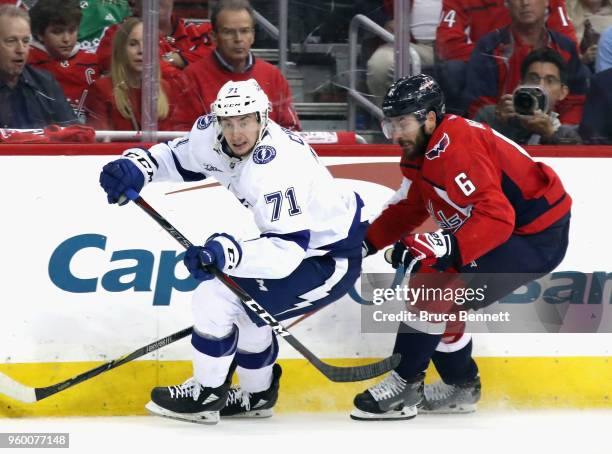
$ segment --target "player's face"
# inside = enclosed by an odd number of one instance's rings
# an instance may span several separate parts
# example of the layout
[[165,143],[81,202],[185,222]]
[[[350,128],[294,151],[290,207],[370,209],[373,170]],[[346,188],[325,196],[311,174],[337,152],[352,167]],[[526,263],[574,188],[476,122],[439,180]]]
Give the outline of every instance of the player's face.
[[398,144],[402,149],[404,158],[411,159],[421,154],[425,144],[425,137],[421,127],[424,123],[418,120],[414,115],[410,114],[402,116],[384,119],[382,125],[383,132],[387,138],[392,140],[394,144]]
[[40,38],[50,55],[54,58],[64,60],[70,57],[70,55],[76,45],[77,39],[78,26],[75,24],[73,25],[49,25],[45,30],[43,34]]
[[0,77],[9,83],[15,83],[22,72],[26,63],[29,51],[29,44],[31,39],[30,24],[24,19],[4,16],[0,16]]
[[227,60],[231,63],[236,62],[243,62],[247,57],[254,41],[254,25],[250,16],[247,10],[222,10],[217,17],[217,28],[213,35],[216,42],[218,52]]
[[237,156],[244,156],[251,152],[259,137],[260,126],[255,113],[251,113],[246,115],[227,117],[220,117],[219,122],[222,133],[233,153]]
[[559,70],[557,66],[552,63],[546,62],[534,62],[529,67],[522,82],[528,85],[539,85],[544,91],[548,93],[549,99],[549,111],[554,109],[555,105],[566,97],[569,91],[568,87],[561,82]]
[[524,25],[534,24],[545,19],[548,6],[550,0],[507,0],[508,9],[513,22]]
[[143,27],[142,23],[138,23],[132,30],[127,40],[126,49],[128,67],[133,73],[138,73],[142,72],[143,62]]

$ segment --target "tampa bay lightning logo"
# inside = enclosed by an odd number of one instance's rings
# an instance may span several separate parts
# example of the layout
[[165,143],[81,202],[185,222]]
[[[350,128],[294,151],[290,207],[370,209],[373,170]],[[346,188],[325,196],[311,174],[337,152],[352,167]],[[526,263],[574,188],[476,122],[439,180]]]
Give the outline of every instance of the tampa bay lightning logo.
[[436,158],[440,157],[441,153],[444,152],[450,143],[450,138],[445,132],[443,136],[433,148],[426,152],[425,157],[430,160],[436,159]]
[[253,159],[256,164],[266,164],[275,158],[276,154],[276,150],[271,146],[267,145],[263,145],[256,148],[253,152]]
[[201,130],[205,130],[206,129],[212,124],[213,120],[213,119],[212,115],[206,115],[198,118],[197,123],[197,129]]

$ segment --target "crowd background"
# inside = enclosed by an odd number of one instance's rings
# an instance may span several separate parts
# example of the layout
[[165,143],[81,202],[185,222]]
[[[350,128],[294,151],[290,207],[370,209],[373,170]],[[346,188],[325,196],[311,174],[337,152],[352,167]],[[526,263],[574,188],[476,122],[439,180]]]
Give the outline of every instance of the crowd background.
[[[521,144],[612,144],[612,21],[611,0],[398,0],[406,9],[401,22],[393,14],[399,10],[393,0],[287,0],[287,61],[283,66],[278,33],[282,19],[282,1],[248,0],[187,1],[159,0],[157,65],[150,69],[146,64],[144,19],[148,14],[145,0],[0,0],[0,141],[93,140],[93,131],[143,131],[143,81],[154,80],[157,100],[152,108],[159,131],[184,131],[209,110],[216,93],[227,80],[256,79],[272,101],[272,119],[291,130],[347,130],[349,30],[352,18],[362,14],[395,37],[408,37],[413,70],[431,74],[442,84],[447,101],[447,111],[486,123]],[[356,128],[371,141],[381,140],[378,107],[388,87],[397,75],[396,64],[399,45],[382,40],[381,34],[370,28],[359,31],[357,89],[372,105],[358,108]],[[408,29],[395,30],[402,22]]]

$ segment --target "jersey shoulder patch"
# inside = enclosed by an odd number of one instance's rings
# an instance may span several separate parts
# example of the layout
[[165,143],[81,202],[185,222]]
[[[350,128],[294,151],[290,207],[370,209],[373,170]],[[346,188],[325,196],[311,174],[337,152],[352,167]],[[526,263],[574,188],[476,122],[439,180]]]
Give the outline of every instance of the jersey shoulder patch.
[[202,130],[204,130],[208,128],[213,122],[213,116],[211,115],[206,115],[199,117],[196,123],[197,129]]
[[273,160],[276,156],[276,152],[275,148],[269,145],[261,145],[256,147],[252,154],[253,160],[256,164],[266,164]]
[[432,160],[440,157],[440,156],[446,149],[450,144],[450,139],[447,133],[444,133],[441,139],[429,150],[425,154],[425,156],[428,160]]

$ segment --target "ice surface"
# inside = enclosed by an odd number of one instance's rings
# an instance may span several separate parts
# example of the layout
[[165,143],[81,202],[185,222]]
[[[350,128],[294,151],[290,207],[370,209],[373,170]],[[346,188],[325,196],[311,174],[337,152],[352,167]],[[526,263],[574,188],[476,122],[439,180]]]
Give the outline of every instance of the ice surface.
[[350,420],[347,414],[278,414],[269,419],[255,420],[223,420],[216,426],[206,426],[150,416],[59,418],[0,419],[0,432],[70,432],[70,449],[64,452],[121,454],[126,453],[208,454],[297,453],[326,454],[330,453],[407,454],[495,454],[506,453],[519,454],[552,453],[608,454],[612,452],[610,433],[612,422],[612,409],[606,410],[495,410],[484,410],[468,415],[421,415],[411,421],[383,422],[358,422]]

